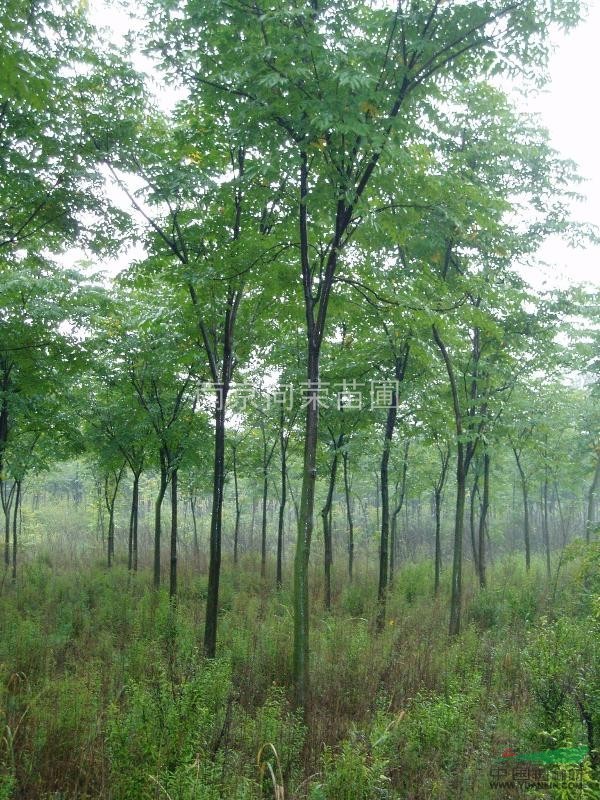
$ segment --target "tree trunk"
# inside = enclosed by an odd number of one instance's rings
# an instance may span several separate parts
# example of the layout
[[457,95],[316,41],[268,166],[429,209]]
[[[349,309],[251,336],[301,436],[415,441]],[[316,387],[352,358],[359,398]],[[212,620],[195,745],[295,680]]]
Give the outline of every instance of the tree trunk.
[[282,589],[282,572],[283,550],[284,518],[287,499],[287,443],[285,439],[283,423],[284,423],[284,412],[282,403],[281,409],[280,432],[280,463],[281,473],[280,478],[281,482],[278,520],[276,578],[276,585],[277,589]]
[[[133,563],[133,518],[134,514],[133,503],[133,499],[130,508],[130,514],[128,530],[128,562],[128,571],[131,572]],[[132,493],[133,495],[133,488]]]
[[114,519],[114,503],[111,503],[109,508],[108,533],[107,546],[108,568],[112,567],[114,552],[114,534],[115,530]]
[[472,552],[473,562],[476,572],[479,578],[479,558],[476,531],[476,523],[475,519],[479,484],[479,466],[476,462],[475,473],[470,494],[469,516],[470,528],[470,533]]
[[194,554],[196,559],[199,559],[200,552],[198,534],[198,530],[196,512],[196,497],[192,495],[190,498],[190,509],[192,517],[193,527],[193,538]]
[[10,513],[11,507],[11,502],[6,502],[3,509],[4,513],[5,523],[4,557],[5,566],[8,570],[10,563],[10,521],[11,517]]
[[[402,471],[400,483],[400,489],[394,509],[392,513],[391,526],[390,556],[389,579],[390,586],[393,585],[395,572],[396,560],[398,553],[397,526],[398,517],[401,512],[405,499],[408,464],[408,456],[410,441],[408,440],[404,444]],[[398,491],[398,483],[396,486],[396,494]]]
[[530,523],[529,506],[527,482],[523,481],[522,485],[524,524],[524,537],[525,551],[526,571],[529,572],[531,563],[530,532]]
[[160,457],[160,478],[159,491],[155,503],[154,538],[154,556],[153,585],[156,590],[160,587],[161,577],[161,513],[163,500],[166,493],[168,478],[166,458],[165,454],[161,450]]
[[524,533],[525,555],[526,571],[529,572],[531,563],[530,530],[529,503],[527,478],[523,468],[518,450],[514,448],[513,449],[521,481],[521,485],[523,502],[523,517]]
[[465,460],[464,445],[459,439],[457,443],[456,490],[456,504],[453,561],[449,632],[451,636],[460,634],[461,626],[462,598],[462,559],[467,472]]
[[324,609],[329,612],[331,609],[331,576],[332,554],[332,541],[331,516],[329,512],[321,512],[323,523],[324,549]]
[[456,378],[451,358],[435,324],[432,327],[433,335],[444,361],[450,385],[456,431],[457,458],[456,465],[456,503],[454,533],[453,562],[451,585],[451,599],[449,631],[450,635],[459,635],[461,626],[462,600],[462,558],[464,531],[464,517],[468,470],[472,460],[476,444],[473,440],[465,444],[463,438],[465,431],[463,424],[463,417]]
[[441,468],[438,480],[434,485],[434,503],[435,525],[435,543],[434,566],[434,595],[439,594],[442,562],[441,533],[441,512],[444,487],[446,482],[451,452],[450,445],[443,449],[439,446]]
[[551,579],[551,564],[550,541],[549,527],[548,508],[548,477],[546,473],[542,489],[542,526],[545,552],[547,577]]
[[132,567],[134,572],[138,572],[138,555],[139,551],[138,542],[139,505],[139,484],[140,474],[137,474],[134,479],[132,505],[133,515],[132,544]]
[[138,527],[139,487],[140,473],[134,473],[133,477],[131,509],[128,542],[128,570],[137,571],[138,556],[137,549],[138,545],[137,541]]
[[241,513],[239,495],[238,477],[237,470],[237,446],[233,446],[233,466],[234,488],[235,512],[234,537],[233,560],[234,566],[237,566],[238,562],[239,534],[239,530]]
[[224,464],[225,440],[225,408],[226,394],[223,386],[223,395],[218,393],[215,409],[215,437],[213,491],[210,534],[210,552],[206,615],[204,637],[204,652],[207,658],[214,658],[216,654],[216,646],[221,553],[222,511],[224,479],[225,475]]
[[389,557],[388,547],[389,541],[389,487],[388,474],[390,453],[393,434],[397,416],[397,400],[395,390],[392,395],[392,401],[387,413],[384,440],[384,445],[380,465],[381,515],[381,524],[379,560],[378,607],[376,621],[377,630],[381,631],[385,623]]
[[9,432],[8,393],[10,382],[10,374],[13,366],[9,366],[6,361],[2,361],[2,399],[0,407],[0,499],[5,518],[4,562],[7,571],[10,564],[10,499],[12,495],[12,487],[9,494],[7,487],[7,482],[4,478],[5,458],[5,451],[7,447]]
[[437,596],[440,588],[440,582],[442,561],[441,556],[441,513],[442,489],[434,488],[434,503],[435,525],[435,541],[434,564],[434,595]]
[[487,583],[486,566],[486,533],[488,520],[489,508],[490,470],[490,456],[488,452],[484,453],[483,467],[483,494],[479,520],[478,537],[478,567],[477,571],[481,588],[485,588]]
[[333,438],[333,443],[335,449],[331,465],[330,472],[328,490],[325,503],[321,511],[321,515],[323,523],[324,547],[324,604],[327,611],[331,611],[331,567],[333,558],[332,547],[332,536],[331,515],[332,505],[337,473],[338,457],[338,452],[343,443],[343,432],[337,442]]
[[174,598],[177,593],[177,548],[178,526],[178,470],[176,468],[172,470],[171,479],[171,526],[170,549],[170,577],[169,594],[170,598]]
[[266,465],[263,465],[263,478],[262,501],[261,539],[261,578],[265,579],[266,571],[266,561],[267,539],[267,509],[268,487],[268,473]]
[[348,529],[348,573],[349,581],[352,582],[353,578],[354,552],[354,531],[350,491],[348,467],[348,453],[346,449],[343,454],[343,468],[344,486],[346,510]]
[[319,375],[319,344],[314,341],[309,328],[307,376],[309,386],[305,422],[302,484],[298,517],[298,529],[294,565],[294,638],[293,667],[296,703],[307,715],[310,688],[309,667],[309,589],[308,574],[310,550],[313,528],[316,470],[316,457],[318,430],[318,396],[316,388],[311,391],[311,387],[317,387]]
[[254,492],[255,490],[253,486],[252,506],[251,523],[250,528],[249,543],[250,551],[254,551],[254,534],[257,502]]
[[585,535],[587,544],[589,544],[591,538],[592,530],[594,526],[594,513],[596,493],[600,487],[600,452],[598,452],[597,457],[593,480],[588,493],[587,503],[586,526]]
[[[342,197],[338,200],[335,223],[335,231],[318,286],[317,296],[314,291],[314,275],[310,258],[309,226],[307,205],[309,193],[309,165],[307,152],[303,150],[300,154],[300,172],[298,214],[299,230],[299,248],[304,305],[306,321],[308,398],[305,429],[301,498],[298,519],[298,530],[294,568],[294,643],[293,668],[296,704],[302,707],[305,719],[308,719],[309,699],[309,597],[308,570],[313,526],[319,415],[318,398],[320,348],[325,331],[328,305],[336,272],[338,255],[342,245],[342,237],[350,223],[352,214]],[[361,193],[366,184],[367,178],[362,184]]]
[[8,487],[8,482],[0,477],[0,488],[2,503],[2,509],[4,514],[5,528],[4,553],[4,559],[6,570],[10,565],[10,548],[11,526],[11,510],[16,486],[14,480],[9,490]]
[[18,527],[19,513],[21,502],[21,492],[22,480],[15,480],[16,488],[14,503],[13,516],[12,545],[12,579],[13,583],[16,582],[17,572],[17,543]]
[[[114,471],[112,475],[110,473],[105,476],[104,486],[105,500],[106,505],[109,516],[108,526],[107,549],[107,561],[109,569],[112,565],[114,556],[114,543],[115,525],[114,518],[116,499],[120,482],[124,471],[124,464],[118,471]],[[110,482],[112,476],[114,483],[111,493],[110,486]]]

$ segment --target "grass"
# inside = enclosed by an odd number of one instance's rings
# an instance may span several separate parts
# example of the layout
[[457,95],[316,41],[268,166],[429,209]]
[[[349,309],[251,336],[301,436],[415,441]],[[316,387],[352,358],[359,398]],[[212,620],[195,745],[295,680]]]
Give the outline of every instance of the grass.
[[[235,572],[229,565],[223,577],[218,659],[206,663],[201,654],[206,578],[183,570],[177,605],[170,604],[165,591],[152,592],[148,572],[131,576],[119,565],[112,570],[78,561],[76,567],[46,554],[25,565],[16,588],[5,583],[0,600],[0,696],[1,700],[0,799],[109,800],[252,798],[331,800],[486,798],[505,797],[489,787],[489,767],[508,745],[522,752],[548,747],[587,745],[586,730],[563,666],[571,659],[592,670],[586,684],[592,686],[595,654],[587,651],[581,630],[589,637],[596,588],[585,581],[591,604],[581,604],[581,557],[565,565],[557,585],[546,586],[541,563],[526,576],[516,561],[505,561],[489,571],[490,588],[481,592],[467,579],[464,630],[458,638],[447,637],[446,586],[440,598],[431,597],[430,563],[408,564],[398,573],[389,599],[387,624],[382,635],[373,631],[375,576],[364,575],[349,587],[339,573],[333,612],[323,613],[318,574],[313,580],[311,724],[306,726],[291,704],[292,617],[290,591],[276,592],[260,580],[256,564],[249,559]],[[584,798],[600,797],[590,775]],[[561,656],[552,633],[560,627],[565,656]],[[600,717],[600,699],[592,711]]]

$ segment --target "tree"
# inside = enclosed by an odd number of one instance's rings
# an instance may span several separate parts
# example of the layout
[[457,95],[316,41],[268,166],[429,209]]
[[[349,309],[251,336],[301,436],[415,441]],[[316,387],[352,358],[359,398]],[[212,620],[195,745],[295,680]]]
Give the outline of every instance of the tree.
[[144,273],[144,264],[137,275],[123,275],[118,285],[117,302],[105,328],[98,337],[97,357],[108,364],[108,379],[113,388],[125,393],[129,407],[133,404],[132,416],[139,421],[139,427],[117,426],[119,411],[115,413],[112,402],[106,410],[110,418],[108,427],[100,424],[100,435],[110,439],[112,448],[129,463],[132,458],[139,470],[139,456],[149,450],[147,439],[150,429],[153,433],[153,448],[158,457],[159,473],[159,488],[155,503],[153,584],[158,589],[161,579],[162,505],[169,483],[171,490],[170,595],[175,597],[177,585],[177,525],[178,473],[186,448],[194,447],[196,436],[205,434],[202,415],[196,413],[201,368],[198,364],[192,323],[184,317],[174,318],[169,305],[174,299]]
[[[318,418],[317,397],[320,374],[320,355],[327,324],[329,302],[343,256],[376,190],[379,166],[404,155],[402,143],[406,125],[435,91],[436,80],[469,77],[479,70],[513,61],[533,68],[544,61],[546,28],[552,22],[571,25],[579,19],[577,3],[516,2],[464,3],[451,7],[435,1],[381,9],[359,4],[316,1],[293,9],[281,2],[267,10],[236,2],[214,2],[182,6],[176,14],[171,3],[154,2],[150,6],[155,49],[163,56],[164,62],[195,94],[200,90],[211,106],[214,102],[240,130],[254,132],[255,144],[272,164],[275,160],[296,197],[290,210],[296,220],[301,287],[305,313],[307,402],[303,472],[294,576],[294,671],[297,703],[307,709],[309,690],[309,644],[308,567],[314,515]],[[265,151],[265,131],[270,145]]]
[[67,441],[75,436],[76,420],[70,412],[67,399],[78,371],[85,363],[79,333],[104,301],[104,296],[95,283],[74,270],[60,269],[48,261],[24,255],[12,264],[0,266],[0,292],[3,298],[0,325],[0,497],[5,518],[5,565],[9,565],[10,511],[17,494],[21,497],[22,484],[28,470],[34,466],[41,468],[48,463],[41,454],[41,445],[48,447],[48,440]]

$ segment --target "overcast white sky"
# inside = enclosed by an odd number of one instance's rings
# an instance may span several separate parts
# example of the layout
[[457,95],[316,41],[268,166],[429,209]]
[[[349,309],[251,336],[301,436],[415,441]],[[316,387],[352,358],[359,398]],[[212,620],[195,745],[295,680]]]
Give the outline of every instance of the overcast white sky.
[[[586,197],[586,202],[574,206],[574,219],[600,225],[600,116],[598,82],[600,75],[600,0],[590,0],[587,20],[567,35],[561,34],[556,40],[556,49],[550,64],[551,83],[544,92],[537,96],[528,98],[528,110],[538,111],[550,132],[553,146],[565,157],[572,159],[578,164],[580,173],[587,181],[578,188]],[[584,281],[600,286],[600,247],[572,250],[561,242],[553,241],[543,246],[542,257],[549,267],[541,268],[537,276],[527,275],[537,287],[546,281],[548,286],[563,286]]]
[[[552,144],[563,157],[570,158],[578,164],[580,175],[587,181],[578,188],[586,197],[586,201],[573,207],[573,218],[580,222],[587,222],[600,226],[600,109],[596,99],[599,95],[597,84],[600,74],[600,0],[589,0],[589,12],[585,21],[576,29],[567,35],[560,33],[555,36],[555,49],[550,66],[551,83],[542,93],[519,98],[518,102],[525,110],[539,112],[545,125],[550,131]],[[551,240],[545,245],[540,254],[542,263],[535,270],[527,269],[524,277],[537,288],[563,288],[574,283],[587,282],[600,288],[600,246],[572,249],[559,240]],[[110,26],[117,37],[131,26],[131,21],[123,8],[106,7],[104,0],[91,0],[90,9],[94,22]],[[138,247],[134,252],[120,258],[117,263],[104,265],[111,274],[126,266],[131,257],[140,257],[143,253]]]

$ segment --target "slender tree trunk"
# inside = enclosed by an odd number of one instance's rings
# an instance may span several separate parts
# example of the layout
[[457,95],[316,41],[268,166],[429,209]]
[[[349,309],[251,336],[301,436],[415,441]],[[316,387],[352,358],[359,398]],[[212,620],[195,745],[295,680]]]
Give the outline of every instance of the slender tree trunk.
[[[461,626],[462,604],[462,558],[464,531],[464,518],[468,471],[472,460],[476,443],[472,441],[464,442],[463,438],[465,431],[463,424],[463,417],[455,373],[450,355],[434,323],[432,330],[434,338],[444,361],[450,385],[456,430],[457,457],[456,462],[456,503],[454,533],[453,564],[451,584],[451,599],[449,631],[450,635],[459,635]],[[472,384],[476,386],[475,379]]]
[[176,468],[172,470],[171,479],[171,526],[170,549],[170,577],[169,594],[170,598],[174,598],[177,593],[177,549],[178,527],[178,470]]
[[438,445],[440,460],[440,473],[437,481],[434,485],[434,504],[435,526],[434,579],[434,593],[435,597],[439,593],[442,563],[441,532],[441,514],[443,494],[448,472],[448,468],[450,461],[451,449],[449,445],[443,449]]
[[479,579],[479,557],[476,532],[476,511],[479,482],[479,468],[476,464],[475,473],[470,494],[469,514],[470,532],[473,562],[476,572]]
[[220,572],[223,492],[225,472],[224,467],[225,437],[225,405],[226,395],[224,390],[222,397],[219,393],[216,401],[215,420],[215,438],[213,491],[210,536],[210,552],[207,601],[204,637],[204,651],[207,658],[215,658],[216,650]]
[[132,568],[135,573],[138,569],[138,533],[139,511],[139,485],[140,475],[139,473],[134,476],[132,504],[133,523],[132,528]]
[[324,547],[324,604],[327,611],[331,611],[331,568],[333,559],[331,515],[332,505],[337,473],[338,459],[338,452],[343,443],[343,432],[337,442],[333,440],[335,450],[331,464],[328,489],[325,503],[321,511],[321,515],[323,523]]
[[349,457],[347,449],[343,453],[343,466],[344,488],[346,509],[346,513],[348,529],[348,573],[349,581],[352,582],[353,578],[354,552],[354,530],[350,489],[348,465],[348,459]]
[[5,502],[3,510],[4,512],[5,528],[4,551],[4,558],[5,566],[8,570],[10,563],[10,521],[11,517],[10,513],[11,507],[11,502]]
[[483,495],[479,520],[478,537],[478,572],[480,587],[485,588],[487,583],[486,564],[486,534],[488,522],[490,495],[490,454],[486,452],[483,459]]
[[109,515],[108,524],[107,551],[107,561],[109,569],[112,565],[114,557],[114,546],[115,524],[114,520],[116,499],[120,482],[124,471],[124,464],[119,470],[114,472],[112,476],[114,483],[112,490],[110,486],[111,474],[105,475],[104,489],[106,506]]
[[389,564],[389,586],[393,587],[396,568],[396,564],[400,557],[398,535],[398,518],[402,509],[396,512],[397,505],[391,513],[390,530],[390,538],[389,549],[390,553]]
[[332,554],[332,541],[331,516],[329,512],[322,512],[324,543],[324,606],[326,611],[331,611],[331,576]]
[[442,562],[441,551],[441,513],[442,489],[434,488],[434,503],[435,525],[435,541],[434,564],[434,594],[436,597],[439,593]]
[[154,560],[153,585],[156,590],[160,587],[161,577],[161,541],[162,523],[161,519],[162,505],[167,488],[168,476],[166,458],[165,454],[161,450],[160,459],[160,478],[159,491],[155,503],[154,538]]
[[[293,667],[296,704],[302,707],[306,720],[309,712],[309,599],[308,567],[314,519],[314,511],[319,412],[318,405],[319,365],[321,345],[325,331],[328,305],[336,272],[338,255],[342,246],[342,238],[351,221],[352,213],[341,196],[338,200],[334,234],[318,287],[317,296],[314,291],[314,276],[311,258],[307,202],[309,197],[309,163],[307,153],[303,150],[300,154],[300,176],[298,212],[299,232],[299,247],[304,305],[306,320],[308,398],[305,430],[301,496],[298,518],[298,530],[294,568],[294,644]],[[368,178],[362,182],[361,193],[366,185]]]
[[137,571],[137,526],[139,499],[139,473],[133,473],[132,497],[129,528],[128,543],[128,571],[132,570]]
[[381,513],[381,525],[379,557],[378,607],[376,621],[377,630],[381,631],[385,625],[386,605],[386,600],[388,581],[389,554],[388,550],[389,542],[389,483],[388,478],[389,462],[392,439],[397,416],[397,398],[394,390],[391,403],[387,413],[384,440],[384,445],[380,465]]
[[280,491],[280,498],[278,520],[276,572],[276,583],[277,589],[282,589],[282,572],[283,550],[283,542],[285,511],[287,499],[287,443],[285,439],[283,423],[284,423],[284,412],[282,404],[281,409],[280,432],[280,466],[281,470],[280,477],[281,484]]
[[193,538],[194,554],[196,559],[199,560],[200,551],[198,535],[198,530],[196,512],[196,497],[192,495],[190,498],[190,509],[192,517],[193,527]]
[[234,537],[233,560],[234,566],[238,565],[239,532],[241,512],[239,494],[237,466],[237,446],[234,446],[233,451],[233,466],[234,488],[235,512]]
[[523,504],[523,516],[525,555],[526,571],[529,572],[531,563],[530,528],[529,501],[528,490],[528,482],[523,468],[518,450],[514,448],[513,449],[521,481],[521,485]]
[[549,527],[548,504],[548,477],[546,473],[542,491],[542,525],[545,551],[547,578],[551,579],[551,563],[550,540]]
[[7,482],[4,477],[5,459],[5,451],[8,445],[9,429],[8,396],[8,392],[10,384],[10,374],[13,367],[4,360],[0,362],[2,369],[2,397],[0,407],[0,499],[5,520],[4,563],[7,571],[10,564],[10,500],[12,493],[12,489],[9,491],[7,487]]
[[[309,388],[305,422],[302,484],[298,517],[298,530],[294,563],[294,639],[293,666],[296,702],[307,716],[310,688],[309,665],[309,558],[313,527],[316,472],[316,455],[318,436],[318,396],[316,388],[313,391]],[[314,333],[309,326],[307,376],[308,386],[317,387],[319,376],[319,343],[314,341]]]
[[592,530],[594,526],[594,512],[596,495],[600,486],[600,452],[598,452],[593,479],[588,493],[587,502],[586,525],[585,534],[587,543],[589,544],[591,538]]
[[128,530],[128,571],[131,572],[133,564],[133,515],[134,517],[133,500],[130,509],[130,514]]
[[265,579],[266,571],[267,532],[267,509],[268,487],[268,472],[265,464],[263,467],[262,511],[261,530],[261,578]]
[[456,489],[456,505],[452,578],[449,635],[459,635],[461,627],[462,599],[462,558],[467,475],[465,459],[464,444],[459,440],[457,444]]
[[[406,483],[408,467],[408,456],[410,441],[408,440],[404,443],[403,458],[399,492],[391,518],[390,564],[389,571],[389,583],[392,587],[394,580],[396,561],[398,554],[397,525],[398,516],[401,512],[404,503],[406,490]],[[398,483],[396,486],[396,493],[398,493]]]
[[12,579],[13,583],[16,582],[17,572],[17,543],[18,527],[19,513],[21,502],[21,494],[22,480],[15,480],[16,489],[14,502],[13,515],[12,546]]
[[523,513],[525,554],[526,567],[526,571],[529,572],[531,563],[530,530],[530,517],[529,508],[528,489],[527,482],[523,481],[522,485],[523,505]]
[[254,486],[253,488],[252,505],[252,509],[251,520],[249,542],[251,552],[254,550],[254,537],[255,523],[257,502],[256,497],[254,493]]
[[114,516],[114,503],[111,503],[109,510],[107,547],[108,563],[108,568],[112,567],[114,555],[114,535],[115,531]]

